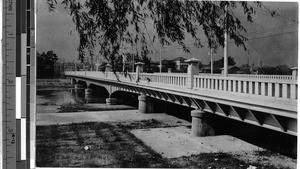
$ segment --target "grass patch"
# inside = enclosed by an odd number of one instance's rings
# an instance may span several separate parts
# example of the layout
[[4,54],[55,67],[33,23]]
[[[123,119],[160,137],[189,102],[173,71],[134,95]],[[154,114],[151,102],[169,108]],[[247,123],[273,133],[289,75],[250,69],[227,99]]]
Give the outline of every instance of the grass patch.
[[130,132],[131,129],[166,127],[168,125],[153,119],[129,123],[105,122],[98,122],[74,123],[66,125],[41,126],[37,126],[37,139],[36,143],[37,155],[37,167],[97,167],[101,168],[105,167],[114,168],[211,168],[247,168],[251,165],[260,168],[281,168],[278,166],[267,166],[262,164],[245,162],[238,159],[227,153],[204,153],[202,154],[170,159],[164,158],[159,154],[154,151],[131,133]]
[[84,111],[88,111],[90,107],[85,105],[85,104],[78,102],[74,102],[76,103],[67,103],[60,105],[59,109],[58,107],[59,111],[60,112],[75,112]]
[[150,119],[151,120],[134,121],[136,122],[126,123],[127,122],[123,123],[117,123],[118,127],[123,128],[128,130],[139,129],[156,128],[172,127],[170,125],[163,123],[155,119]]
[[264,156],[269,157],[275,154],[277,154],[273,152],[268,150],[263,150],[265,151],[256,151],[253,153],[260,156]]

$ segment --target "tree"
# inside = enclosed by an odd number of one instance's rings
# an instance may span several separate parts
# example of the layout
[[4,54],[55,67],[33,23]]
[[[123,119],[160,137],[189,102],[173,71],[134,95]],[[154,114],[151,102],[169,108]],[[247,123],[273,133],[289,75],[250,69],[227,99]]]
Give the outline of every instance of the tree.
[[167,72],[169,68],[170,69],[171,69],[172,72],[176,71],[176,63],[174,61],[168,60],[163,60],[162,63],[162,72]]
[[[219,67],[219,69],[224,67],[224,57],[222,57],[222,58],[216,61],[213,61],[213,64],[214,68],[218,69]],[[237,63],[234,61],[234,57],[233,59],[230,55],[228,58],[228,66],[233,66]]]
[[[191,52],[184,42],[187,35],[193,38],[195,47],[203,47],[204,45],[198,34],[200,28],[202,28],[207,39],[207,46],[215,50],[219,47],[224,47],[224,32],[226,31],[229,36],[237,46],[243,46],[246,50],[244,42],[248,39],[243,34],[246,30],[234,13],[234,9],[241,8],[244,12],[247,21],[252,22],[252,15],[256,12],[251,5],[244,1],[194,1],[172,0],[62,0],[62,4],[69,10],[80,38],[80,42],[78,47],[79,59],[83,62],[87,51],[92,58],[94,56],[94,46],[100,46],[99,53],[110,62],[113,67],[117,66],[115,61],[121,56],[120,49],[124,46],[132,46],[132,52],[139,57],[143,57],[143,53],[151,51],[150,46],[154,48],[152,43],[157,39],[163,45],[169,45],[172,43],[178,43],[185,52]],[[155,36],[151,37],[146,24],[153,21],[153,28],[156,32]],[[47,0],[51,11],[57,3],[56,0]],[[254,6],[261,7],[261,2],[253,2]]]
[[54,76],[54,65],[58,59],[58,56],[51,50],[52,51],[42,52],[41,54],[37,52],[37,78],[53,78]]

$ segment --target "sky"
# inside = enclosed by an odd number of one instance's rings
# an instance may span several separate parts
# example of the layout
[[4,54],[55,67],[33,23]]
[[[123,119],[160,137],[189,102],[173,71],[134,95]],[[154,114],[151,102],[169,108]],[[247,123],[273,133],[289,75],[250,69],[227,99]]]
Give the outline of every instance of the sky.
[[[241,20],[246,28],[247,32],[246,36],[249,40],[245,43],[248,51],[245,51],[243,47],[236,47],[229,39],[228,52],[228,56],[233,57],[238,66],[245,64],[249,61],[249,64],[259,66],[261,62],[263,66],[267,66],[286,65],[290,67],[296,67],[298,64],[298,2],[263,2],[263,3],[266,8],[260,8],[256,10],[256,15],[254,15],[252,23],[244,22],[246,20],[242,17]],[[55,12],[49,12],[46,2],[46,0],[37,0],[37,52],[44,52],[52,50],[61,58],[68,62],[77,61],[78,63],[78,56],[77,47],[79,43],[79,39],[71,18],[68,13],[68,11],[61,6],[58,5]],[[162,59],[170,59],[178,57],[183,57],[188,59],[193,57],[198,59],[204,64],[208,64],[210,61],[209,50],[206,46],[202,48],[196,48],[191,45],[191,54],[183,52],[178,45],[175,44],[171,46],[166,46],[162,48]],[[219,49],[215,55],[213,56],[215,61],[222,58],[223,54],[223,49]],[[266,11],[267,9],[276,11],[279,15],[273,17],[268,13]],[[150,56],[152,60],[157,61],[159,60],[159,54],[155,54]],[[236,10],[236,16],[242,16],[242,11],[240,10]],[[153,46],[159,51],[160,47],[158,43]],[[193,43],[188,37],[186,43],[188,44]],[[150,27],[150,34],[154,34]]]

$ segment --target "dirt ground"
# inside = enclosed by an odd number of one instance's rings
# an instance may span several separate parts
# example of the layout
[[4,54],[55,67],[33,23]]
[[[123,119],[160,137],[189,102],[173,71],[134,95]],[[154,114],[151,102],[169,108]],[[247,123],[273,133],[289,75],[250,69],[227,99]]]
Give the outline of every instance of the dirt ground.
[[[38,117],[38,123],[36,135],[37,167],[79,167],[140,168],[244,168],[296,168],[296,159],[294,159],[261,149],[230,136],[215,136],[203,138],[190,138],[189,133],[190,123],[166,114],[140,114],[133,110],[119,111],[85,112],[73,113],[45,113]],[[168,152],[164,151],[160,148],[154,146],[167,147]]]

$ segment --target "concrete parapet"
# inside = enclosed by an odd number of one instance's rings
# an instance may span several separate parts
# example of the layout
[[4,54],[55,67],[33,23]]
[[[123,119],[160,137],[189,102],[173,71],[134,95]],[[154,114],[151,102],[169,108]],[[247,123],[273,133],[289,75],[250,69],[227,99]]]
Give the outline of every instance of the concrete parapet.
[[215,135],[215,132],[213,128],[208,124],[207,119],[209,118],[209,114],[207,113],[203,110],[193,110],[191,111],[192,121],[191,136],[195,137],[210,136]]

